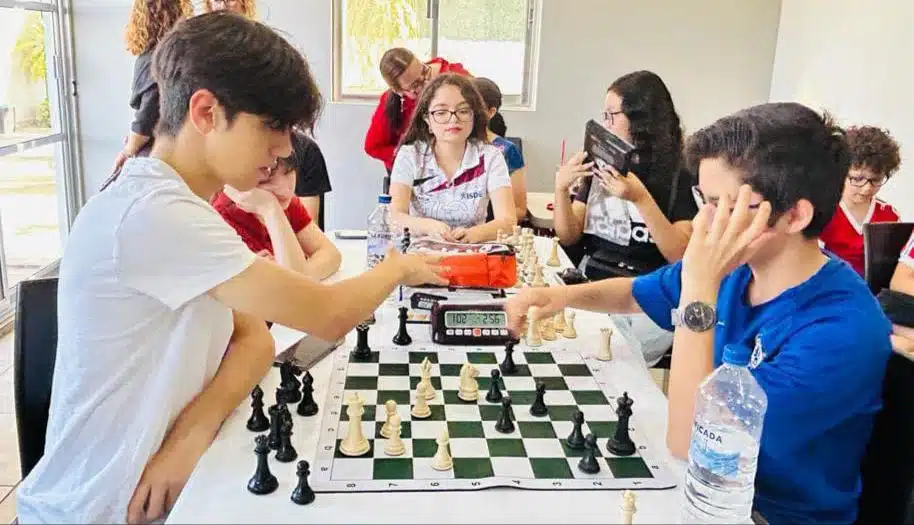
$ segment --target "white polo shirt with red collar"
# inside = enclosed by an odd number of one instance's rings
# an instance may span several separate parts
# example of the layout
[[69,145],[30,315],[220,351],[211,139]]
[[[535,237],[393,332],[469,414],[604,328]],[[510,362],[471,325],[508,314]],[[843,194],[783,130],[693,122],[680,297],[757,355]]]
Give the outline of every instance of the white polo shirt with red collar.
[[422,142],[401,146],[396,156],[391,174],[391,183],[400,183],[413,188],[409,214],[441,221],[452,227],[472,227],[485,222],[491,193],[500,188],[510,187],[511,183],[506,162],[500,150],[491,144],[469,141],[460,168],[450,181],[438,165],[432,150],[426,143]]

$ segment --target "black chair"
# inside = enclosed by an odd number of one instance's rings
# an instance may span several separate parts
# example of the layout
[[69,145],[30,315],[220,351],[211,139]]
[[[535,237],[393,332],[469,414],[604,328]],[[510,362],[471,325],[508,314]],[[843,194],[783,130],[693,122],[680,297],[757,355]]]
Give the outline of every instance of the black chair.
[[49,411],[51,388],[57,348],[57,302],[58,278],[44,278],[23,281],[18,286],[14,340],[14,400],[18,431],[19,454],[22,478],[26,477],[42,457],[44,450]]
[[[862,489],[857,524],[914,524],[914,388],[914,361],[900,354],[893,354],[889,360],[883,386],[883,408],[877,416],[872,434],[862,466]],[[864,225],[865,269],[866,279],[870,289],[876,292],[888,287],[901,250],[914,228],[914,224],[885,223]]]
[[518,148],[519,152],[523,155],[523,146],[522,139],[519,137],[505,137],[505,139],[511,142]]
[[888,287],[897,264],[900,253],[914,229],[914,223],[872,223],[864,225],[863,231],[864,241],[865,278],[872,292],[876,294],[884,288]]

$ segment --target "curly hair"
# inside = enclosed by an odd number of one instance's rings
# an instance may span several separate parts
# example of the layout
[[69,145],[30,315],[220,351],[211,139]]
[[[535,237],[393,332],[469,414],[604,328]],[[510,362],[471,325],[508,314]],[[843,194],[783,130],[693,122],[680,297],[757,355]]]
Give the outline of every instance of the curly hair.
[[125,34],[127,49],[132,55],[138,56],[154,47],[175,24],[193,14],[192,0],[134,0]]
[[886,130],[871,126],[852,126],[847,129],[846,136],[851,155],[851,168],[866,168],[877,174],[890,178],[898,169],[901,162],[899,145]]
[[[241,4],[241,13],[249,18],[256,18],[256,4],[255,0],[235,0]],[[205,12],[213,12],[212,0],[204,0],[204,8]]]

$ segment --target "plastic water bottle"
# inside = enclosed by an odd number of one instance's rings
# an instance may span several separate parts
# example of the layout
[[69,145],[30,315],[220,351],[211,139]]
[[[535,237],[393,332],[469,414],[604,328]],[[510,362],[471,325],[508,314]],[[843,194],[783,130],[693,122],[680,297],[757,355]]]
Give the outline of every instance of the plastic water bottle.
[[685,480],[684,495],[683,524],[737,523],[750,523],[760,441],[767,404],[767,396],[748,369],[750,353],[745,347],[727,346],[724,351],[723,364],[708,377],[699,387],[696,403],[692,437],[688,456],[689,464]]
[[379,263],[383,261],[388,250],[392,245],[394,241],[394,228],[391,221],[389,205],[391,201],[390,195],[383,194],[378,197],[378,205],[368,217],[367,234],[367,268],[371,269]]

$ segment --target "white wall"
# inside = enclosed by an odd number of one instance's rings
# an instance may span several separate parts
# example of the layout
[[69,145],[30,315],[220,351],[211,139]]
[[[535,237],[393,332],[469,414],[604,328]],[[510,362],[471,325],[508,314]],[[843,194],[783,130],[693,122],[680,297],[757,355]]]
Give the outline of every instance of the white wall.
[[[549,190],[562,139],[566,138],[569,151],[582,146],[584,121],[599,116],[606,87],[617,77],[635,69],[653,69],[668,83],[687,130],[693,130],[722,115],[768,99],[779,17],[780,0],[543,0],[536,110],[505,112],[510,134],[523,137],[531,191]],[[81,89],[80,113],[88,195],[93,193],[105,177],[131,118],[127,105],[133,61],[123,50],[122,35],[130,0],[76,0],[77,64]],[[384,167],[363,153],[362,143],[374,105],[336,103],[328,105],[317,129],[317,139],[327,159],[334,188],[327,201],[327,228],[361,228],[376,199]],[[257,9],[263,21],[283,31],[305,53],[327,98],[331,91],[331,0],[259,0]]]
[[882,191],[880,196],[898,207],[905,220],[914,220],[914,135],[914,99],[911,94],[914,83],[914,69],[910,66],[914,53],[914,2],[906,0],[783,0],[776,56],[770,96],[772,100],[794,100],[818,109],[828,109],[842,125],[865,124],[888,128],[901,146],[902,169]]

